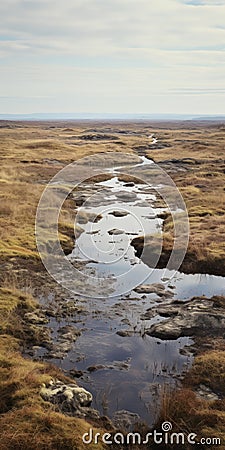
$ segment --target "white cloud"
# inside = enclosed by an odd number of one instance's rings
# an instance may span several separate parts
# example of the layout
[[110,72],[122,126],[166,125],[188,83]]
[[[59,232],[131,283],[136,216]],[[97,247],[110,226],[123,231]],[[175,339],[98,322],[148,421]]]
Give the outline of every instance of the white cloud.
[[[187,96],[188,92],[195,96],[199,94],[200,101],[205,96],[217,98],[217,108],[221,109],[219,94],[224,95],[222,91],[211,91],[215,85],[222,90],[225,67],[225,32],[223,19],[225,15],[225,1],[161,0],[154,2],[147,0],[74,0],[1,0],[0,7],[1,22],[0,55],[3,65],[3,69],[0,74],[0,95],[17,96],[19,91],[35,99],[37,95],[47,97],[68,96],[75,101],[77,97],[82,110],[82,101],[88,105],[88,98],[96,101],[96,109],[104,106],[103,95],[109,99],[108,110],[115,107],[115,98],[119,109],[130,104],[130,95],[135,101],[134,108],[146,107],[145,96],[153,97],[165,95],[165,107],[169,96]],[[66,100],[63,109],[68,107]],[[180,100],[176,106],[181,108]],[[60,99],[59,106],[63,104]]]

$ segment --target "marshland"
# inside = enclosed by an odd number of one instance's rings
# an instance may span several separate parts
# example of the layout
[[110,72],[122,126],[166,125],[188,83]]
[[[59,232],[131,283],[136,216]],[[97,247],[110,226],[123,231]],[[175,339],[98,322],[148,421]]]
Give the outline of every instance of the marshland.
[[[224,160],[225,124],[217,122],[92,122],[20,122],[0,121],[0,176],[1,194],[0,217],[1,282],[0,301],[1,314],[0,331],[1,376],[0,381],[1,449],[85,449],[80,436],[92,425],[97,430],[140,429],[144,432],[166,420],[171,422],[175,429],[195,432],[200,436],[217,436],[223,440],[225,433],[224,391],[225,361],[224,341],[225,257],[224,229],[225,223]],[[46,186],[55,175],[67,165],[83,158],[91,158],[95,165],[104,160],[104,174],[90,177],[85,162],[80,165],[84,182],[66,197],[59,216],[58,231],[61,245],[68,259],[84,278],[94,277],[99,281],[94,290],[82,289],[76,293],[59,284],[49,275],[40,258],[35,239],[35,220],[38,203]],[[145,174],[150,177],[155,163],[169,175],[181,193],[187,209],[190,230],[187,250],[178,271],[166,269],[174,242],[174,225],[172,215],[154,184],[148,185]],[[92,394],[92,404],[85,409],[64,410],[60,402],[52,402],[41,395],[41,387],[49,385],[57,379],[66,385],[77,385]],[[160,254],[155,266],[151,266],[153,250],[157,249],[160,241]]]

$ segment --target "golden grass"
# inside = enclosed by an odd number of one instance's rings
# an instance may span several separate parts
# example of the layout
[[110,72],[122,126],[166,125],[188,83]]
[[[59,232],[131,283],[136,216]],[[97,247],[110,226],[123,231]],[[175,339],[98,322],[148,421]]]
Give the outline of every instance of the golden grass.
[[[90,425],[83,420],[64,416],[61,414],[50,410],[46,412],[43,408],[36,406],[31,407],[25,407],[18,410],[14,410],[7,414],[3,415],[0,423],[1,441],[1,450],[62,450],[84,450],[88,447],[82,442],[82,435],[89,431]],[[97,448],[103,450],[104,446],[100,443],[97,445],[93,443],[87,446],[92,450]],[[102,431],[91,426],[96,433]]]
[[206,385],[210,387],[211,389],[224,395],[225,393],[225,351],[219,350],[215,350],[206,352],[200,355],[195,358],[194,364],[190,371],[188,375],[188,382],[192,384],[193,386],[198,385],[201,383]]
[[[72,382],[60,370],[53,366],[23,358],[19,351],[20,339],[25,337],[19,334],[21,327],[21,321],[26,312],[36,310],[38,306],[33,297],[16,289],[2,288],[0,292],[0,414],[0,450],[29,450],[33,448],[37,450],[62,450],[66,449],[70,450],[86,448],[82,442],[82,435],[89,430],[90,425],[85,420],[66,416],[59,411],[51,404],[43,400],[39,394],[42,383],[48,383],[51,379],[56,378],[66,382]],[[97,448],[91,444],[90,448]],[[103,449],[100,443],[98,448]]]
[[[37,282],[37,273],[43,271],[35,244],[34,228],[36,209],[40,197],[45,185],[65,165],[86,156],[111,152],[127,152],[135,154],[138,146],[146,147],[145,154],[158,162],[168,160],[194,157],[196,161],[182,166],[182,172],[179,172],[179,165],[169,166],[163,163],[163,167],[168,170],[181,192],[188,208],[190,220],[190,241],[186,259],[182,267],[185,271],[205,271],[224,274],[224,230],[225,222],[224,161],[225,129],[202,127],[177,129],[175,124],[164,125],[151,124],[127,124],[101,125],[102,132],[108,126],[133,131],[139,131],[137,135],[118,135],[115,142],[110,141],[86,142],[76,138],[90,127],[84,124],[58,124],[53,127],[46,123],[12,125],[10,129],[0,128],[0,155],[1,159],[0,178],[0,246],[1,260],[0,275],[4,278],[6,269],[20,278],[20,286],[25,286],[28,273],[32,281],[32,288]],[[19,352],[21,341],[28,339],[28,331],[25,327],[23,319],[25,311],[34,311],[38,306],[32,297],[6,282],[0,293],[0,409],[2,413],[0,421],[1,450],[57,450],[85,449],[79,437],[90,427],[84,420],[64,416],[39,396],[40,384],[54,377],[65,379],[64,375],[57,369],[51,366],[22,358]],[[212,389],[218,387],[223,393],[224,373],[224,353],[221,345],[215,341],[215,350],[197,357],[190,373],[185,381],[188,388],[164,395],[161,419],[170,420],[178,430],[185,429],[206,436],[224,436],[224,401],[209,404],[196,398],[192,389],[200,383],[207,383]],[[63,248],[69,252],[73,246],[74,219],[73,202],[67,199],[60,214],[59,233]],[[167,257],[172,247],[173,237],[173,228],[169,215],[164,223],[164,250]],[[161,141],[172,145],[161,150],[151,149],[147,135],[153,132]],[[108,178],[103,175],[98,175],[95,181],[101,181]],[[127,177],[122,175],[123,181],[134,181]],[[115,156],[111,162],[117,163]],[[38,336],[32,335],[35,341]]]
[[[173,425],[173,432],[196,433],[198,437],[210,438],[215,437],[220,438],[222,449],[225,442],[225,402],[224,398],[225,388],[225,350],[211,350],[198,355],[195,359],[192,367],[185,377],[183,384],[184,387],[178,390],[165,389],[162,395],[161,408],[158,420],[158,425],[165,421],[170,421]],[[200,385],[204,385],[220,395],[223,399],[210,401],[197,397],[195,391]],[[183,449],[189,449],[187,442]],[[217,445],[209,447],[213,449],[218,447]]]
[[[179,390],[165,390],[162,396],[162,406],[160,415],[158,419],[159,428],[162,423],[170,421],[173,426],[173,432],[181,433],[185,433],[186,436],[191,433],[195,433],[198,437],[194,438],[198,441],[202,438],[211,438],[218,437],[221,441],[221,449],[225,441],[225,407],[224,402],[213,401],[209,402],[198,398],[193,390],[183,388]],[[190,450],[190,444],[186,441],[182,447],[186,450]],[[219,446],[211,445],[209,448],[213,450]],[[174,448],[174,445],[168,445],[168,448]],[[202,447],[197,445],[200,449]]]

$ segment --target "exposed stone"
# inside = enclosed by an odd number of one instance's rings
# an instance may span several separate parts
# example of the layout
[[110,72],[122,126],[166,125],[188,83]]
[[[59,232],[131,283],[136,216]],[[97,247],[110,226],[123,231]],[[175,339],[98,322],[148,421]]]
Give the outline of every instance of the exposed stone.
[[24,318],[30,322],[30,323],[39,325],[40,324],[44,324],[48,323],[48,320],[44,314],[35,312],[31,312],[24,314]]
[[106,370],[106,369],[111,370],[115,369],[118,370],[129,370],[130,366],[130,358],[125,359],[127,360],[121,361],[114,361],[110,364],[105,365],[101,364],[94,365],[87,368],[87,371],[91,373],[100,370]]
[[110,235],[117,235],[124,234],[124,231],[123,230],[115,229],[111,229],[113,230],[109,230],[108,233]]
[[225,329],[225,317],[222,309],[216,301],[219,297],[214,297],[210,300],[208,300],[203,297],[196,297],[187,302],[175,301],[166,305],[154,308],[152,312],[154,314],[158,314],[164,317],[170,317],[168,319],[153,325],[146,331],[146,334],[163,339],[176,339],[182,336],[188,336],[221,335],[221,331]]
[[58,380],[52,380],[47,384],[43,384],[40,391],[40,394],[43,399],[57,405],[62,412],[75,416],[85,416],[90,415],[93,417],[100,417],[97,411],[91,409],[90,406],[93,398],[91,393],[74,383],[69,384],[65,384]]
[[83,224],[87,224],[88,222],[95,223],[96,223],[103,218],[102,217],[100,214],[90,213],[85,212],[85,214],[82,210],[81,212],[78,212],[76,219],[78,223]]
[[81,335],[81,331],[77,328],[73,326],[67,325],[69,326],[61,327],[58,332],[60,335],[60,340],[72,342],[75,342],[78,336],[79,337]]
[[117,217],[123,217],[128,215],[129,214],[125,211],[112,211],[114,212],[110,212],[109,214],[114,216]]
[[59,359],[63,359],[66,355],[72,348],[73,344],[76,340],[81,334],[81,331],[73,326],[69,326],[61,327],[58,331],[59,337],[57,343],[52,347],[50,352],[48,355],[49,358]]
[[122,337],[129,337],[133,336],[134,332],[130,330],[119,330],[115,333],[118,335]]
[[90,366],[87,368],[87,371],[91,373],[96,371],[105,369],[106,367],[105,365],[99,364],[100,365]]
[[133,429],[136,424],[141,422],[141,419],[139,415],[135,413],[129,411],[123,410],[119,410],[121,411],[116,411],[112,419],[113,422],[118,429],[130,431]]
[[69,375],[74,378],[79,378],[83,376],[83,372],[80,370],[72,369],[69,371]]
[[118,199],[122,201],[133,201],[137,199],[137,195],[133,192],[121,191],[120,192],[116,192],[115,194]]
[[143,293],[146,294],[153,294],[153,293],[159,296],[159,297],[168,298],[173,297],[173,292],[166,290],[164,285],[159,283],[152,283],[154,284],[142,285],[141,285],[135,288],[134,291],[141,294]]
[[200,398],[204,398],[206,400],[210,401],[214,401],[219,400],[219,396],[208,387],[202,384],[200,384],[200,385],[196,392],[198,397]]

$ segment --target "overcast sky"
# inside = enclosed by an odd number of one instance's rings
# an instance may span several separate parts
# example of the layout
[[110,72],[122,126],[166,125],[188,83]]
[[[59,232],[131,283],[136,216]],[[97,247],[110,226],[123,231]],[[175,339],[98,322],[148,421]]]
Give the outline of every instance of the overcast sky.
[[225,0],[0,0],[0,16],[1,20],[0,43],[0,113],[66,112],[163,113],[225,114]]

